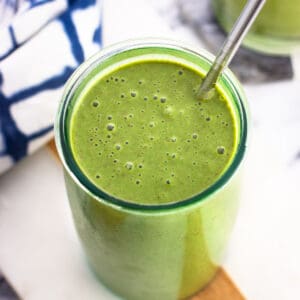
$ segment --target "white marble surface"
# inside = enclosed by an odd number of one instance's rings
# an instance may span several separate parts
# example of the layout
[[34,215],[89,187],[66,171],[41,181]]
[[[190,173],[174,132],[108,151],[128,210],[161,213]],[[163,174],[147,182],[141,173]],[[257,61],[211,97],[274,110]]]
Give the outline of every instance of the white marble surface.
[[[225,268],[248,299],[267,300],[300,299],[300,240],[299,236],[300,220],[299,215],[300,203],[300,85],[297,81],[257,86],[245,86],[251,114],[251,137],[245,167],[240,211],[225,260]],[[117,299],[95,280],[87,268],[72,222],[63,183],[61,168],[47,150],[43,149],[22,162],[12,170],[0,178],[0,268],[24,300],[106,299],[111,300]],[[189,43],[201,45],[196,36],[191,30],[178,22],[176,9],[173,5],[175,0],[106,0],[104,15],[104,40],[106,45],[123,39],[147,36],[160,36],[183,40]]]

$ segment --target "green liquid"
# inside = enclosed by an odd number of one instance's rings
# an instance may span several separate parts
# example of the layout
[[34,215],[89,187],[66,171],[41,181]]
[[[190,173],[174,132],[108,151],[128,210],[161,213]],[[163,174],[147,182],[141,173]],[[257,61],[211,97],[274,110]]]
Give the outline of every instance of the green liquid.
[[200,74],[189,66],[161,60],[162,61],[140,61],[119,66],[107,74],[98,76],[82,91],[72,114],[70,136],[72,151],[76,161],[84,173],[98,188],[119,199],[142,204],[158,204],[174,202],[189,198],[203,191],[216,182],[231,161],[236,147],[236,139],[235,122],[229,104],[219,92],[209,101],[198,101],[196,94],[202,78]]

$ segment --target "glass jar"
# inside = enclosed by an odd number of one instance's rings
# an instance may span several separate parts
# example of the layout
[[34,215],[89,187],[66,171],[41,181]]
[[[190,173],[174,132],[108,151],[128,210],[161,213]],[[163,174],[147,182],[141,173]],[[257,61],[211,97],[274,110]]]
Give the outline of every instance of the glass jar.
[[92,270],[101,281],[115,293],[126,299],[165,299],[177,299],[185,298],[207,285],[217,272],[234,222],[238,207],[239,167],[243,159],[246,147],[247,129],[247,116],[245,108],[245,97],[240,85],[234,75],[227,69],[221,77],[217,85],[229,102],[236,121],[237,149],[229,166],[219,179],[204,191],[188,199],[173,203],[150,205],[128,202],[111,196],[94,185],[82,172],[74,159],[69,142],[69,127],[76,96],[91,79],[100,71],[104,71],[116,64],[129,59],[137,59],[149,55],[154,57],[167,56],[169,60],[185,62],[192,64],[203,73],[207,72],[213,60],[213,56],[203,50],[194,50],[176,42],[146,39],[126,42],[104,49],[81,65],[67,82],[57,116],[55,127],[56,143],[64,168],[66,186],[74,221]]
[[[267,0],[251,29],[244,40],[243,44],[247,47],[267,54],[280,55],[284,55],[289,54],[294,51],[298,51],[300,47],[300,0]],[[240,14],[247,1],[245,0],[212,0],[212,6],[217,20],[222,28],[227,32],[229,32]]]

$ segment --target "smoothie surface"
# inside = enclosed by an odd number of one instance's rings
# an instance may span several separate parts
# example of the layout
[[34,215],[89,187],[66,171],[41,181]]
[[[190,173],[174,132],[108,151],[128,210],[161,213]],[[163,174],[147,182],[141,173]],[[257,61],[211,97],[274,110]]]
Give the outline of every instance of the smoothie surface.
[[191,197],[203,191],[213,184],[223,173],[231,162],[237,146],[236,122],[230,105],[220,92],[216,93],[213,99],[200,102],[196,95],[203,76],[190,66],[174,61],[150,60],[139,60],[117,66],[108,73],[99,73],[79,94],[71,115],[69,137],[71,149],[75,160],[81,170],[89,180],[101,190],[119,199],[141,204],[162,204],[180,201]]

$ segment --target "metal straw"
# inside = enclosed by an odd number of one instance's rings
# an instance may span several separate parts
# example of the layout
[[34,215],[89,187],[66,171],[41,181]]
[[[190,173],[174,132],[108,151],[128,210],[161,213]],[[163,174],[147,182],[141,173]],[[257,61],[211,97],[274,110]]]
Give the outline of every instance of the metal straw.
[[249,0],[245,6],[243,10],[224,43],[218,53],[215,60],[212,65],[204,79],[198,91],[198,98],[210,98],[210,92],[213,88],[217,82],[218,78],[223,70],[231,61],[233,57],[237,51],[244,37],[250,28],[255,19],[265,3],[266,0]]

